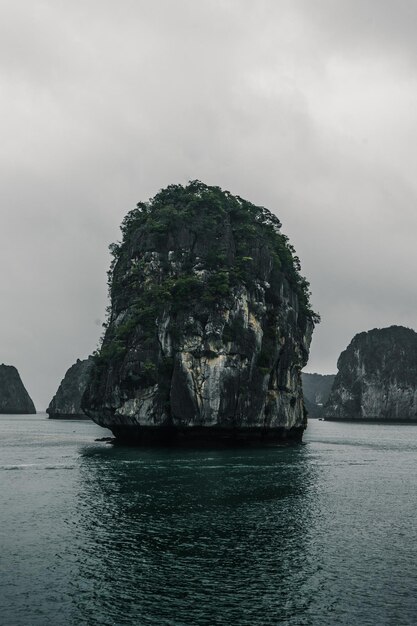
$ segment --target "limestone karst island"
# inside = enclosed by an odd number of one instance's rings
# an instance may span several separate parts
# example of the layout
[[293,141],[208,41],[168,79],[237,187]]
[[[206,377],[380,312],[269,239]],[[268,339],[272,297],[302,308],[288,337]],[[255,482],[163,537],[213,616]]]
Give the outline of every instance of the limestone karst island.
[[78,359],[67,371],[48,407],[46,411],[50,419],[82,419],[87,417],[81,408],[81,400],[87,384],[88,378],[93,361],[92,357],[82,360]]
[[112,246],[113,260],[109,274],[110,307],[107,325],[100,349],[95,356],[88,385],[82,400],[82,410],[100,425],[110,428],[117,438],[130,443],[163,440],[171,442],[194,441],[300,441],[306,424],[300,372],[307,362],[314,324],[319,320],[310,307],[308,282],[301,276],[299,261],[276,216],[269,211],[220,189],[194,181],[186,186],[172,185],[163,190],[147,203],[141,203],[125,217],[121,227],[122,242]]
[[417,333],[412,329],[400,326],[392,326],[387,328],[375,329],[357,334],[346,349],[341,354],[338,360],[338,372],[335,378],[330,395],[324,410],[325,419],[344,420],[411,422],[417,421]]
[[302,372],[302,380],[304,400],[305,405],[308,414],[308,418],[322,418],[325,406],[328,400],[332,387],[334,381],[335,375],[329,374],[308,373]]
[[36,410],[34,404],[27,391],[22,381],[18,371],[14,366],[2,364],[0,366],[0,414],[35,414]]

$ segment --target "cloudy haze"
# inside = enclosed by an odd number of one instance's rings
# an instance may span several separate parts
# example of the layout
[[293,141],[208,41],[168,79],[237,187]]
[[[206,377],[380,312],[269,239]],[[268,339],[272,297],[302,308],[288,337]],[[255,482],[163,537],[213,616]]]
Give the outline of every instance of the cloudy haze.
[[97,346],[107,302],[106,273],[109,263],[108,244],[119,238],[119,225],[126,212],[167,185],[197,179],[220,186],[275,211],[301,259],[303,272],[311,283],[313,305],[323,318],[316,330],[307,371],[336,372],[336,358],[356,332],[395,323],[416,328],[417,294],[416,278],[417,180],[417,3],[413,0],[250,0],[44,0],[2,1],[0,11],[1,305],[0,362],[16,365],[39,411],[47,406],[67,368],[79,357],[84,358]]

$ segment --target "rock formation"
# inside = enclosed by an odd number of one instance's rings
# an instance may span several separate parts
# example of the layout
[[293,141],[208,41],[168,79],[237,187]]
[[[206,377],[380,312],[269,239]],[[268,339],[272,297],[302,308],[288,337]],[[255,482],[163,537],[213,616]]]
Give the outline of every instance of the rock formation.
[[81,408],[81,399],[86,388],[91,368],[93,364],[93,360],[91,356],[86,360],[78,360],[69,368],[60,384],[56,394],[51,401],[46,411],[50,418],[64,418],[77,419],[88,418]]
[[211,441],[243,439],[300,440],[306,424],[300,373],[307,361],[313,326],[317,318],[310,308],[307,282],[299,275],[299,261],[287,239],[280,231],[281,224],[273,214],[217,187],[208,187],[195,180],[187,186],[172,185],[129,213],[122,224],[123,243],[111,247],[114,258],[109,274],[111,306],[106,330],[82,404],[84,410],[97,423],[111,429],[116,437],[129,442],[139,442],[157,439],[179,442],[186,440]]
[[314,373],[306,373],[302,372],[302,378],[303,392],[305,405],[308,413],[308,418],[318,418],[322,416],[323,412],[323,408],[328,399],[335,376],[334,374],[325,375]]
[[1,363],[0,368],[0,414],[35,414],[36,410],[34,404],[24,386],[17,370],[14,366],[9,366]]
[[339,357],[337,366],[338,370],[324,414],[326,419],[383,420],[398,421],[417,421],[417,333],[411,329],[399,326],[392,326],[388,328],[375,329],[356,335],[347,348]]

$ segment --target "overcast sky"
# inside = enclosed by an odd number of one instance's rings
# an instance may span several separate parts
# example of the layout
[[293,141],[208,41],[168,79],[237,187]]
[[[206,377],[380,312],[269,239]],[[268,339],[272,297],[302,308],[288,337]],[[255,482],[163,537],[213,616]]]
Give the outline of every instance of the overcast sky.
[[16,366],[39,411],[47,406],[66,370],[78,357],[84,358],[97,347],[107,301],[106,273],[110,260],[107,245],[119,238],[119,225],[126,212],[170,183],[185,183],[192,178],[219,186],[276,212],[301,259],[303,272],[311,283],[313,305],[323,318],[315,332],[307,371],[335,372],[338,355],[358,331],[395,324],[417,327],[417,233],[417,2],[413,0],[124,0],[2,0],[0,7],[0,129],[1,300],[0,361]]

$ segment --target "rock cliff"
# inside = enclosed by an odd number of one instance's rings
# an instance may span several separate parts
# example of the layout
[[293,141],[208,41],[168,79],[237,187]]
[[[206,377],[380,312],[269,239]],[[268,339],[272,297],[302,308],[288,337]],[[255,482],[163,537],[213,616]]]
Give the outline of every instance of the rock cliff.
[[46,411],[50,418],[68,418],[77,419],[88,418],[81,408],[81,399],[85,391],[93,362],[93,357],[83,360],[78,360],[69,368],[60,384],[56,394],[51,401]]
[[334,374],[325,375],[314,373],[306,373],[302,372],[302,378],[303,392],[305,404],[308,413],[308,417],[313,418],[318,418],[322,416],[324,406],[328,399],[335,376]]
[[35,414],[36,410],[34,404],[24,386],[17,370],[14,366],[9,366],[1,363],[0,368],[0,414]]
[[375,329],[356,335],[345,351],[341,353],[337,363],[338,370],[327,405],[324,412],[326,419],[384,420],[397,421],[417,421],[417,333],[411,329],[399,326],[392,326],[388,328]]
[[163,190],[147,203],[140,203],[122,222],[122,243],[111,247],[114,258],[109,274],[111,304],[105,333],[82,404],[84,410],[97,423],[111,429],[116,437],[132,443],[161,438],[177,442],[185,440],[212,441],[242,439],[300,440],[306,424],[300,373],[307,361],[313,326],[317,318],[310,308],[307,282],[299,274],[299,261],[287,239],[280,231],[281,223],[272,213],[220,189],[194,181],[187,186],[173,185]]

